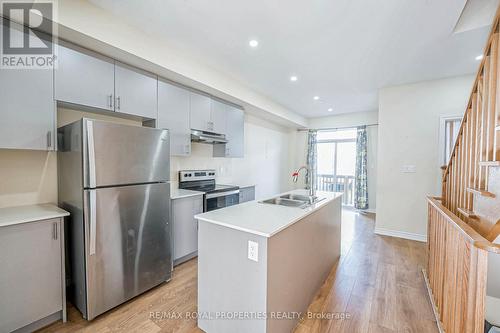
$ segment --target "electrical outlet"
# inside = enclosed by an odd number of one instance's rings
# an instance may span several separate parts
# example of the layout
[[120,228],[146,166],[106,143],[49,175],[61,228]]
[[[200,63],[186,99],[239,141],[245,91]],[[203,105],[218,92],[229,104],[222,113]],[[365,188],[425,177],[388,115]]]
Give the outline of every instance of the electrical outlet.
[[248,242],[248,259],[258,262],[258,244],[257,242],[249,241]]

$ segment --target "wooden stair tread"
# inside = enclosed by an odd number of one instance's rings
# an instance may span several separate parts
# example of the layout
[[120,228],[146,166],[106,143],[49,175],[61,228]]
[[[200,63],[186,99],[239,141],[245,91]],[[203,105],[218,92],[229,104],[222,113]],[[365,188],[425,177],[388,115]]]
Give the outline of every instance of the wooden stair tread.
[[492,167],[496,167],[500,166],[500,161],[480,161],[479,164],[481,166]]
[[477,194],[488,197],[495,198],[495,194],[492,193],[485,190],[472,188],[468,187],[470,188],[467,188],[467,191],[471,193]]
[[465,208],[462,208],[458,207],[457,210],[463,215],[469,218],[477,218],[477,215],[472,211]]
[[494,242],[496,239],[500,234],[500,219],[489,231],[485,238],[491,242]]

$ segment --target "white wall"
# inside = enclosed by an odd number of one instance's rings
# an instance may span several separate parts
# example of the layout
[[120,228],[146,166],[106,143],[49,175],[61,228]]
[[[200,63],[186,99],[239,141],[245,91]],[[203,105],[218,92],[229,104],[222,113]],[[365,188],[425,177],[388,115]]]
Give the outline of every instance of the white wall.
[[[309,119],[309,127],[313,129],[320,129],[354,127],[365,125],[374,125],[378,123],[378,111],[372,111],[368,112],[363,112],[349,113]],[[368,205],[369,207],[367,211],[372,212],[376,212],[376,198],[377,174],[378,126],[369,126],[367,129],[367,141],[368,145],[367,149],[368,177]],[[298,132],[294,136],[294,147],[293,160],[295,166],[304,165],[306,161],[307,139],[307,132]],[[295,187],[303,187],[304,183],[302,179]]]
[[52,152],[0,149],[0,208],[4,207],[35,204],[40,203],[57,202],[57,187],[55,182],[56,176],[57,160],[56,153]]
[[335,128],[342,127],[354,127],[363,125],[376,124],[378,123],[378,111],[369,111],[367,112],[363,112],[347,113],[329,116],[325,117],[321,117],[313,118],[309,120],[309,127],[317,129]]
[[[379,92],[378,171],[376,232],[395,235],[408,238],[425,239],[427,231],[427,214],[426,195],[440,195],[440,179],[441,175],[438,144],[439,140],[439,118],[443,115],[464,113],[474,78],[468,75],[446,79],[436,80],[385,88]],[[416,166],[416,173],[403,173],[401,169],[406,165]]]

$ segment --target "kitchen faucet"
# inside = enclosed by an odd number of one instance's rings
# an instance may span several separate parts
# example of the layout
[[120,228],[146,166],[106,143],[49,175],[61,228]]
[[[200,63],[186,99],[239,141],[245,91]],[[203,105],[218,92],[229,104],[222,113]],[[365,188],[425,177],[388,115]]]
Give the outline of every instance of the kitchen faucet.
[[309,195],[313,197],[314,196],[316,195],[316,191],[314,181],[314,176],[311,171],[311,169],[307,166],[302,166],[292,173],[292,179],[294,183],[296,183],[298,179],[299,174],[301,170],[306,170],[306,176],[309,176],[310,180],[309,189]]

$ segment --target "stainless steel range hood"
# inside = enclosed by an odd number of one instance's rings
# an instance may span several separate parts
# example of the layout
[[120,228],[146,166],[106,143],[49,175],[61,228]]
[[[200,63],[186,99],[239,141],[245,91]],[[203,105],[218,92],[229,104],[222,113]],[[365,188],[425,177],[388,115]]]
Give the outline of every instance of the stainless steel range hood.
[[227,141],[225,137],[225,135],[207,132],[196,130],[191,130],[191,141],[196,142],[208,144],[223,144],[227,143]]

